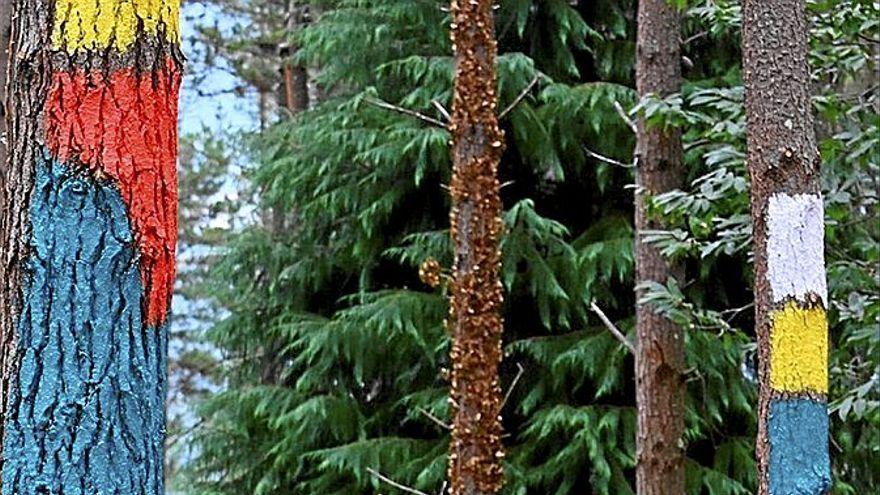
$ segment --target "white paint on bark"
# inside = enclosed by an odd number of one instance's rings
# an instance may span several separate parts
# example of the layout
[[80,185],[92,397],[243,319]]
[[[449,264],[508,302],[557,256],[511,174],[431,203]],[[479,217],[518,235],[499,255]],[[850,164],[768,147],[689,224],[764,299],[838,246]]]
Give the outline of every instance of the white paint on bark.
[[804,194],[790,195],[783,193],[777,193],[770,197],[767,212],[767,254],[768,270],[767,274],[771,288],[773,302],[780,302],[787,298],[794,298],[802,302],[807,302],[811,294],[819,295],[825,308],[828,308],[824,258],[824,210],[821,196],[813,194]]

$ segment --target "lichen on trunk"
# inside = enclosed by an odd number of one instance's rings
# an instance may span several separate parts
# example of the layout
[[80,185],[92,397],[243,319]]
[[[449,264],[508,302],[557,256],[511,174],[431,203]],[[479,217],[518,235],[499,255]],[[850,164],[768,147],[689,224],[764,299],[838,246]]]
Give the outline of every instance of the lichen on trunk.
[[454,418],[448,472],[452,495],[485,495],[498,493],[503,485],[501,427],[500,415],[502,402],[498,374],[501,357],[502,320],[500,313],[503,300],[498,240],[502,229],[501,208],[497,171],[503,147],[503,136],[497,122],[496,65],[497,52],[491,0],[453,0],[451,4],[452,19],[451,36],[455,52],[455,87],[450,127],[453,138],[453,176],[450,187],[453,205],[450,219],[455,258],[449,323],[453,338],[452,348],[451,399]]

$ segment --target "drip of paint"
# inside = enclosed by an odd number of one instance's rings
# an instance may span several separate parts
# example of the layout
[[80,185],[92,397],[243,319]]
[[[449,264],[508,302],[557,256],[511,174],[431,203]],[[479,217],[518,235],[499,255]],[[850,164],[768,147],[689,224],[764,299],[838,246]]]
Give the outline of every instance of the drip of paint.
[[827,285],[825,276],[824,253],[824,219],[822,198],[818,195],[810,194],[789,195],[782,193],[773,195],[769,199],[767,214],[767,275],[771,288],[773,302],[780,302],[792,298],[802,302],[807,302],[817,295],[827,309]]
[[820,307],[807,309],[800,307],[792,301],[782,307],[771,311],[771,325],[770,376],[772,390],[796,393],[810,391],[827,394],[828,390],[828,338],[826,314],[824,309]]
[[130,68],[108,74],[79,72],[54,74],[46,107],[46,122],[47,144],[52,155],[66,163],[84,163],[99,178],[109,178],[119,190],[130,217],[140,256],[139,260],[147,305],[146,324],[150,326],[160,325],[167,316],[174,280],[177,233],[177,184],[176,165],[177,143],[177,105],[180,76],[170,60],[165,68],[154,74],[139,74]]
[[768,437],[770,444],[769,473],[769,495],[825,495],[830,488],[830,462],[828,448],[828,433],[829,423],[826,404],[808,399],[786,399],[771,401],[768,429]]
[[20,371],[11,384],[5,424],[3,491],[20,495],[60,494],[71,495],[113,494],[152,495],[163,493],[162,454],[165,424],[164,407],[166,384],[166,331],[162,328],[143,329],[141,300],[143,289],[135,260],[137,256],[124,203],[116,187],[100,184],[60,163],[39,160],[29,213],[33,254],[26,267],[28,274],[18,328],[18,350],[21,360]]
[[139,34],[139,29],[149,36],[163,37],[171,42],[179,42],[179,0],[56,0],[52,38],[52,48],[73,53],[80,51],[111,48],[124,52],[133,45]]

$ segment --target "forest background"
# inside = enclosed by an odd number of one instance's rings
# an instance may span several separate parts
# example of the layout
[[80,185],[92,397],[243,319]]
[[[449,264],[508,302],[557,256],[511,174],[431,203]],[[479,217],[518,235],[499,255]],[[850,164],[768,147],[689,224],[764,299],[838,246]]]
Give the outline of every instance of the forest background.
[[[179,494],[396,493],[376,473],[428,494],[442,490],[448,445],[446,275],[452,261],[448,231],[449,133],[442,127],[451,97],[452,69],[446,3],[433,0],[211,0],[184,5],[189,72],[182,105],[180,274],[174,308],[168,472],[170,490]],[[740,6],[737,1],[675,1],[684,12],[682,93],[637,101],[634,89],[635,1],[503,0],[496,11],[501,105],[507,144],[500,170],[506,229],[502,243],[506,297],[503,378],[507,484],[504,494],[632,494],[635,459],[635,408],[632,355],[601,321],[595,308],[633,337],[633,116],[641,111],[651,124],[683,129],[688,187],[650,199],[651,212],[671,227],[645,236],[686,265],[686,282],[651,285],[646,296],[686,331],[687,377],[686,450],[689,494],[749,494],[755,490],[756,380],[742,79],[740,68]],[[831,454],[837,495],[877,490],[880,441],[880,205],[880,78],[880,3],[861,1],[811,1],[811,64],[826,206],[826,246],[830,295]]]

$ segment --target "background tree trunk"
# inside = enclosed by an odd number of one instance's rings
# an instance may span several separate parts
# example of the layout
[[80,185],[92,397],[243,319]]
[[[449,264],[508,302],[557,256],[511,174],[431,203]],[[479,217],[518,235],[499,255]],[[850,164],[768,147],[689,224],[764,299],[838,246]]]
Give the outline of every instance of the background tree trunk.
[[13,56],[10,92],[9,169],[4,173],[0,225],[0,281],[0,341],[2,345],[3,446],[2,493],[19,495],[119,493],[152,495],[163,493],[167,320],[174,275],[177,212],[176,200],[177,100],[182,61],[178,46],[178,0],[120,3],[109,0],[13,0]]
[[455,50],[455,78],[451,128],[453,139],[453,176],[450,187],[452,199],[451,226],[455,257],[450,326],[453,334],[452,350],[451,397],[454,418],[450,451],[449,477],[452,495],[496,494],[503,485],[501,427],[501,395],[498,374],[503,326],[500,313],[503,300],[498,239],[502,226],[497,170],[503,146],[503,136],[497,123],[496,62],[497,51],[492,12],[493,0],[453,0],[451,4],[453,45]]
[[[660,314],[649,304],[637,303],[636,388],[638,415],[637,440],[637,492],[641,495],[669,495],[684,494],[685,485],[683,436],[684,430],[684,345],[682,328]],[[636,283],[653,282],[665,284],[668,278],[683,279],[683,266],[664,258],[657,248],[641,241],[644,231],[664,228],[659,222],[648,215],[646,201],[649,197],[681,187],[683,170],[680,131],[676,129],[650,128],[641,117],[637,129],[637,182],[635,223],[636,231]],[[665,0],[644,0],[639,2],[636,58],[637,88],[640,98],[652,93],[662,98],[681,90],[680,13]]]
[[820,182],[820,160],[816,146],[810,98],[811,84],[806,55],[808,30],[804,0],[748,0],[743,3],[743,50],[748,139],[748,165],[751,182],[752,219],[754,228],[756,325],[759,347],[759,429],[757,448],[759,471],[759,495],[796,493],[807,495],[825,494],[830,488],[827,403],[828,381],[827,291],[824,262],[824,221]]

